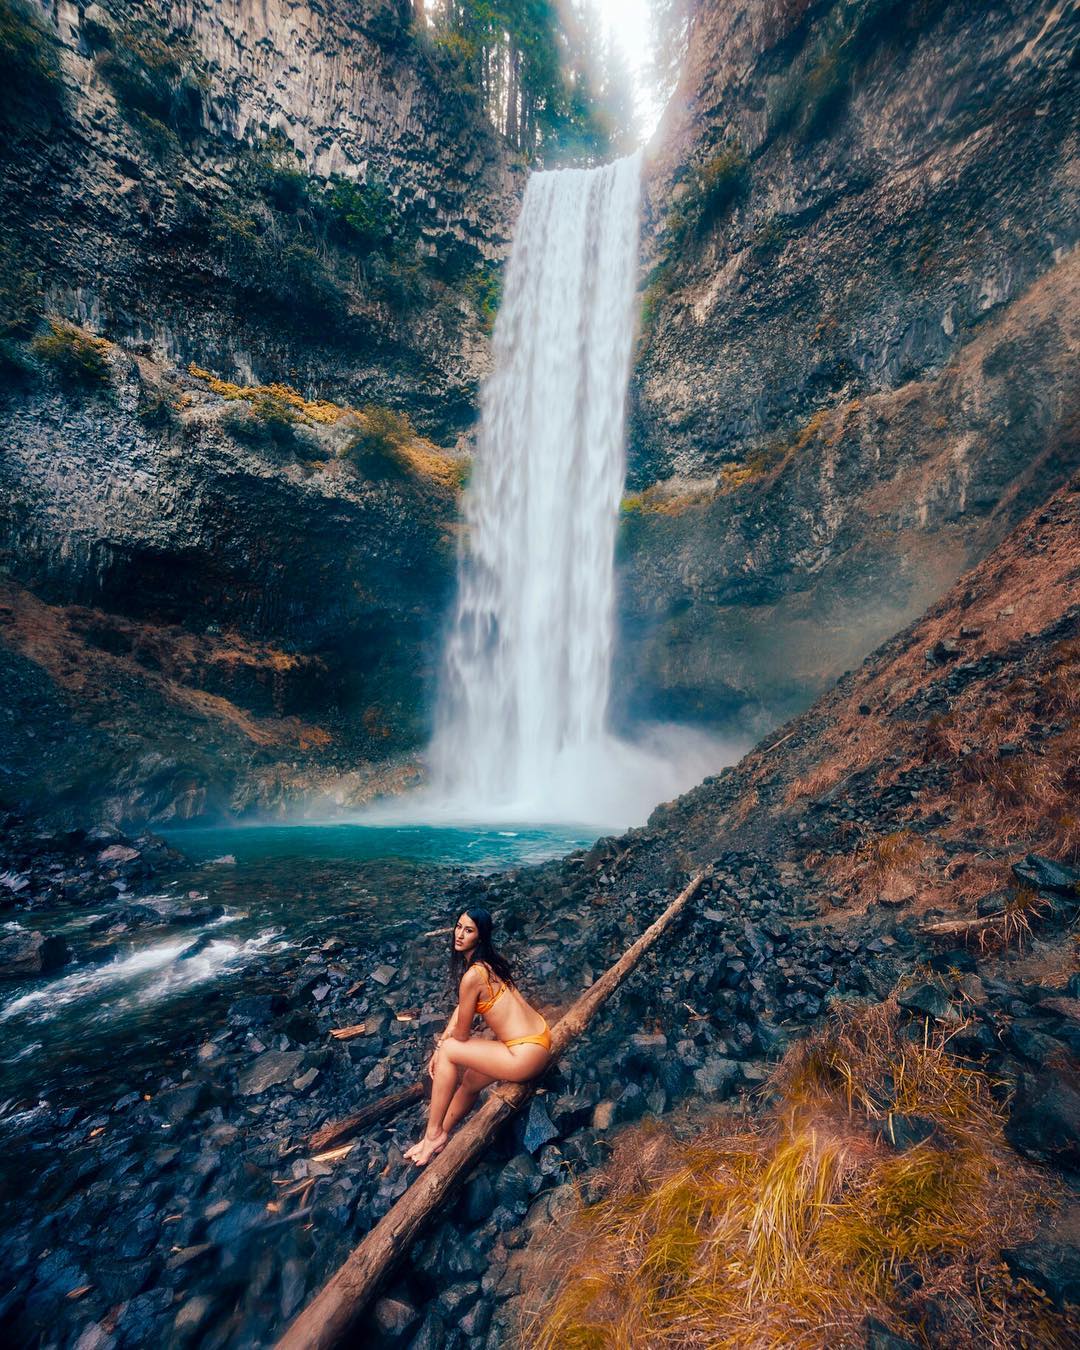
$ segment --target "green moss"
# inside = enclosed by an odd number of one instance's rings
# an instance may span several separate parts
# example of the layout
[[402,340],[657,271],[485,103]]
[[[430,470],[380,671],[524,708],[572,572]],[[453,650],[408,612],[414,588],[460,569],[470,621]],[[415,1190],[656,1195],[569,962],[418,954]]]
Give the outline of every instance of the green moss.
[[36,121],[42,112],[48,115],[61,110],[65,99],[56,39],[43,26],[37,14],[21,0],[0,0],[0,124],[20,130],[28,119]]
[[112,371],[107,357],[112,345],[79,327],[61,320],[53,319],[49,321],[50,332],[35,337],[31,345],[32,350],[39,359],[51,366],[60,378],[67,383],[88,388],[102,388],[110,383]]

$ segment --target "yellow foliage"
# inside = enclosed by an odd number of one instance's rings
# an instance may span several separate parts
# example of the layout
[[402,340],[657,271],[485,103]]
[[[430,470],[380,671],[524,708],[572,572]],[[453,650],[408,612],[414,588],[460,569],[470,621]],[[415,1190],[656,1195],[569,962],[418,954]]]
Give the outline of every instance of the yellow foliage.
[[213,392],[228,400],[243,400],[253,403],[270,398],[285,403],[313,423],[334,424],[353,410],[347,407],[325,400],[308,400],[289,386],[279,383],[265,385],[245,386],[222,380],[192,363],[187,369],[193,377],[203,380]]
[[[313,424],[334,425],[347,417],[356,424],[358,436],[368,443],[378,443],[383,451],[415,478],[431,481],[450,491],[461,491],[468,474],[469,461],[446,452],[427,439],[417,435],[407,416],[376,405],[359,409],[325,400],[308,400],[289,386],[279,383],[245,386],[220,379],[192,363],[187,369],[192,376],[203,381],[213,392],[230,401],[244,400],[255,410],[276,408],[295,411],[299,419]],[[353,457],[347,447],[344,458]]]

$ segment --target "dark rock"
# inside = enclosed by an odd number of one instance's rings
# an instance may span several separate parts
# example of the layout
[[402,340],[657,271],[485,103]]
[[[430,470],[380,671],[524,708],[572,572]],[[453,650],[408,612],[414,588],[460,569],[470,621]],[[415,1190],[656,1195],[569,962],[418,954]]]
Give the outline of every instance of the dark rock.
[[595,1095],[582,1091],[560,1096],[548,1105],[548,1113],[552,1122],[560,1134],[567,1135],[579,1126],[587,1122],[597,1099]]
[[1056,1242],[1049,1237],[1040,1236],[1031,1242],[1018,1247],[1004,1249],[1003,1256],[1014,1277],[1024,1279],[1048,1295],[1059,1309],[1068,1303],[1080,1303],[1080,1248],[1077,1244]]
[[246,1069],[239,1075],[237,1089],[240,1096],[250,1096],[257,1095],[289,1079],[297,1072],[304,1057],[304,1051],[268,1051],[263,1053]]
[[979,917],[995,917],[1004,913],[1010,900],[1010,892],[1006,890],[997,890],[979,898],[976,908]]
[[228,1016],[229,1022],[235,1022],[242,1026],[263,1026],[285,1011],[288,1004],[281,995],[269,994],[252,994],[229,1005]]
[[1013,865],[1013,873],[1022,883],[1038,890],[1047,890],[1066,896],[1080,899],[1080,870],[1033,853],[1026,856],[1024,860]]
[[152,1112],[174,1128],[196,1112],[208,1097],[208,1089],[206,1083],[197,1081],[165,1089],[154,1097],[150,1103]]
[[915,1115],[890,1114],[879,1124],[877,1132],[879,1137],[899,1151],[907,1150],[931,1138],[936,1132],[936,1124],[931,1120]]
[[864,1350],[918,1350],[918,1345],[891,1332],[886,1325],[877,1318],[869,1317],[863,1322]]
[[519,1153],[501,1171],[495,1183],[494,1191],[497,1203],[512,1209],[520,1208],[520,1212],[524,1213],[528,1200],[539,1190],[542,1180],[538,1167],[529,1153]]
[[446,1328],[442,1320],[433,1309],[429,1309],[418,1332],[409,1344],[408,1350],[443,1350],[447,1343]]
[[20,979],[49,972],[61,967],[70,960],[71,954],[65,939],[59,936],[46,936],[38,931],[27,931],[19,929],[0,938],[0,979]]
[[899,1006],[910,1011],[945,1022],[958,1022],[960,1018],[944,990],[937,984],[925,983],[910,987],[897,996]]
[[493,1311],[492,1305],[484,1299],[475,1304],[462,1318],[460,1324],[460,1329],[467,1337],[478,1338],[485,1335],[490,1325]]
[[471,1281],[452,1284],[441,1291],[436,1302],[437,1309],[442,1318],[452,1324],[458,1322],[463,1314],[475,1303],[480,1294],[480,1286],[478,1282]]
[[694,1071],[694,1082],[697,1093],[707,1100],[716,1101],[724,1100],[731,1095],[739,1076],[739,1066],[737,1062],[723,1057],[714,1056],[707,1059],[702,1067]]
[[1006,1138],[1020,1152],[1039,1161],[1073,1169],[1080,1167],[1080,1084],[1074,1071],[1045,1067],[1037,1075],[1019,1074],[1010,1120],[1005,1130]]
[[523,1146],[528,1153],[535,1154],[549,1141],[559,1136],[559,1131],[548,1115],[544,1100],[538,1096],[534,1096],[530,1102],[524,1126],[522,1141]]
[[419,1320],[419,1313],[415,1306],[399,1298],[382,1297],[376,1301],[373,1311],[373,1319],[381,1334],[392,1340],[400,1339]]
[[1040,1066],[1050,1061],[1065,1055],[1065,1049],[1060,1041],[1045,1033],[1043,1027],[1029,1021],[1013,1021],[1006,1034],[1006,1043],[1013,1051],[1029,1061]]
[[495,1204],[494,1193],[490,1179],[486,1172],[481,1172],[472,1178],[465,1190],[462,1203],[463,1216],[469,1224],[479,1224],[489,1216]]

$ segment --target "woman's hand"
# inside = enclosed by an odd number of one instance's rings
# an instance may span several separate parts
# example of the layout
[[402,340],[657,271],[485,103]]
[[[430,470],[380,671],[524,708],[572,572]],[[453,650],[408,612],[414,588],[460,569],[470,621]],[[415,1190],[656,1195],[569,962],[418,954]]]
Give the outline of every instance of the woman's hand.
[[433,1079],[435,1068],[440,1046],[437,1042],[435,1048],[432,1053],[427,1064],[426,1070],[429,1077]]

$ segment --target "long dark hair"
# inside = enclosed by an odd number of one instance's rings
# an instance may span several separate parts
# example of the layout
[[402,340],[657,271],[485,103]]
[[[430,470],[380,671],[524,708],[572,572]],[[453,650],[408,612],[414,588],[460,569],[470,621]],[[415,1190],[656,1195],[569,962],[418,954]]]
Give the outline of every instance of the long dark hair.
[[479,940],[469,953],[458,952],[454,945],[454,930],[456,926],[456,917],[450,940],[450,979],[452,988],[456,996],[460,981],[466,970],[477,961],[485,963],[503,984],[514,987],[514,980],[512,966],[508,959],[496,950],[492,942],[493,916],[485,909],[479,907],[460,910],[459,915],[463,913],[477,926]]

